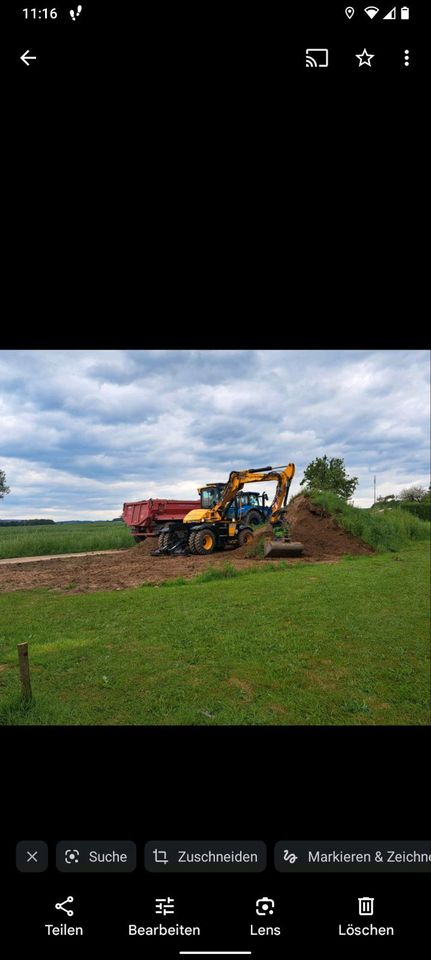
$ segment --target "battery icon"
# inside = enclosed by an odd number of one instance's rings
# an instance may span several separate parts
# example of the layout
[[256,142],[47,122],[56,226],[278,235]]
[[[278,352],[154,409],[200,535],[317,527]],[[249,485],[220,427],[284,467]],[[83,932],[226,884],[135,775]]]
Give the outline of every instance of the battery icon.
[[404,20],[408,20],[409,18],[409,7],[403,6],[405,7],[401,7],[401,19]]

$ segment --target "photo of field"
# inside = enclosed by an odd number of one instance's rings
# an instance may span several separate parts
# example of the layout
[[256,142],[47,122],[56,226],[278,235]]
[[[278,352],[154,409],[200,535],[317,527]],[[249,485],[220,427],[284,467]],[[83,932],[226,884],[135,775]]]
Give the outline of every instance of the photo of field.
[[[305,456],[281,491],[279,501],[266,500],[255,477],[284,478],[283,469],[268,466],[283,460],[264,455],[232,465],[248,474],[230,475],[235,488],[230,499],[229,470],[187,467],[196,484],[181,485],[183,499],[165,496],[176,487],[137,480],[139,511],[126,480],[122,504],[117,501],[117,474],[110,518],[78,521],[63,518],[68,506],[49,509],[36,489],[32,516],[46,517],[38,523],[5,516],[13,475],[9,465],[4,474],[0,514],[0,724],[119,725],[406,725],[430,723],[429,674],[430,552],[429,494],[421,484],[373,499],[358,506],[345,484],[357,485],[341,459],[317,456]],[[253,462],[269,463],[267,468],[250,467]]]

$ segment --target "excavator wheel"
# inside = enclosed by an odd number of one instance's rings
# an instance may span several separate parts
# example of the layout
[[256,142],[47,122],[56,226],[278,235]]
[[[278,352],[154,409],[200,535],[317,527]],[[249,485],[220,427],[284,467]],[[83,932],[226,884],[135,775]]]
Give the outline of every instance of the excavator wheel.
[[193,541],[194,552],[200,555],[208,555],[214,552],[216,545],[216,537],[213,531],[207,527],[196,531]]
[[249,529],[245,528],[239,532],[238,537],[238,546],[241,547],[247,544],[251,544],[254,538],[253,531]]
[[197,552],[195,546],[195,541],[196,535],[198,531],[194,530],[193,529],[190,533],[188,540],[187,546],[190,553],[194,554]]

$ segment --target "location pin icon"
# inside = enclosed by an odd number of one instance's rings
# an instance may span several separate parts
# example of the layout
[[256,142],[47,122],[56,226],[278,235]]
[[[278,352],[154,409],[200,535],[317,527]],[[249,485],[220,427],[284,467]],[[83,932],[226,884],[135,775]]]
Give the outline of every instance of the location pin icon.
[[345,11],[347,17],[350,19],[352,18],[355,12],[354,8],[350,6],[348,6]]

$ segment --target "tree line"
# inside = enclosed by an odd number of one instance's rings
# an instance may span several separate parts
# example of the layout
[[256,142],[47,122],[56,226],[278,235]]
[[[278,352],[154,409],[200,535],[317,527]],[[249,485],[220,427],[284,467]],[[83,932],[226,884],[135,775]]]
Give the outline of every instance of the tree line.
[[53,524],[56,522],[52,519],[34,519],[12,520],[0,520],[0,527],[15,526],[38,525],[42,525]]

